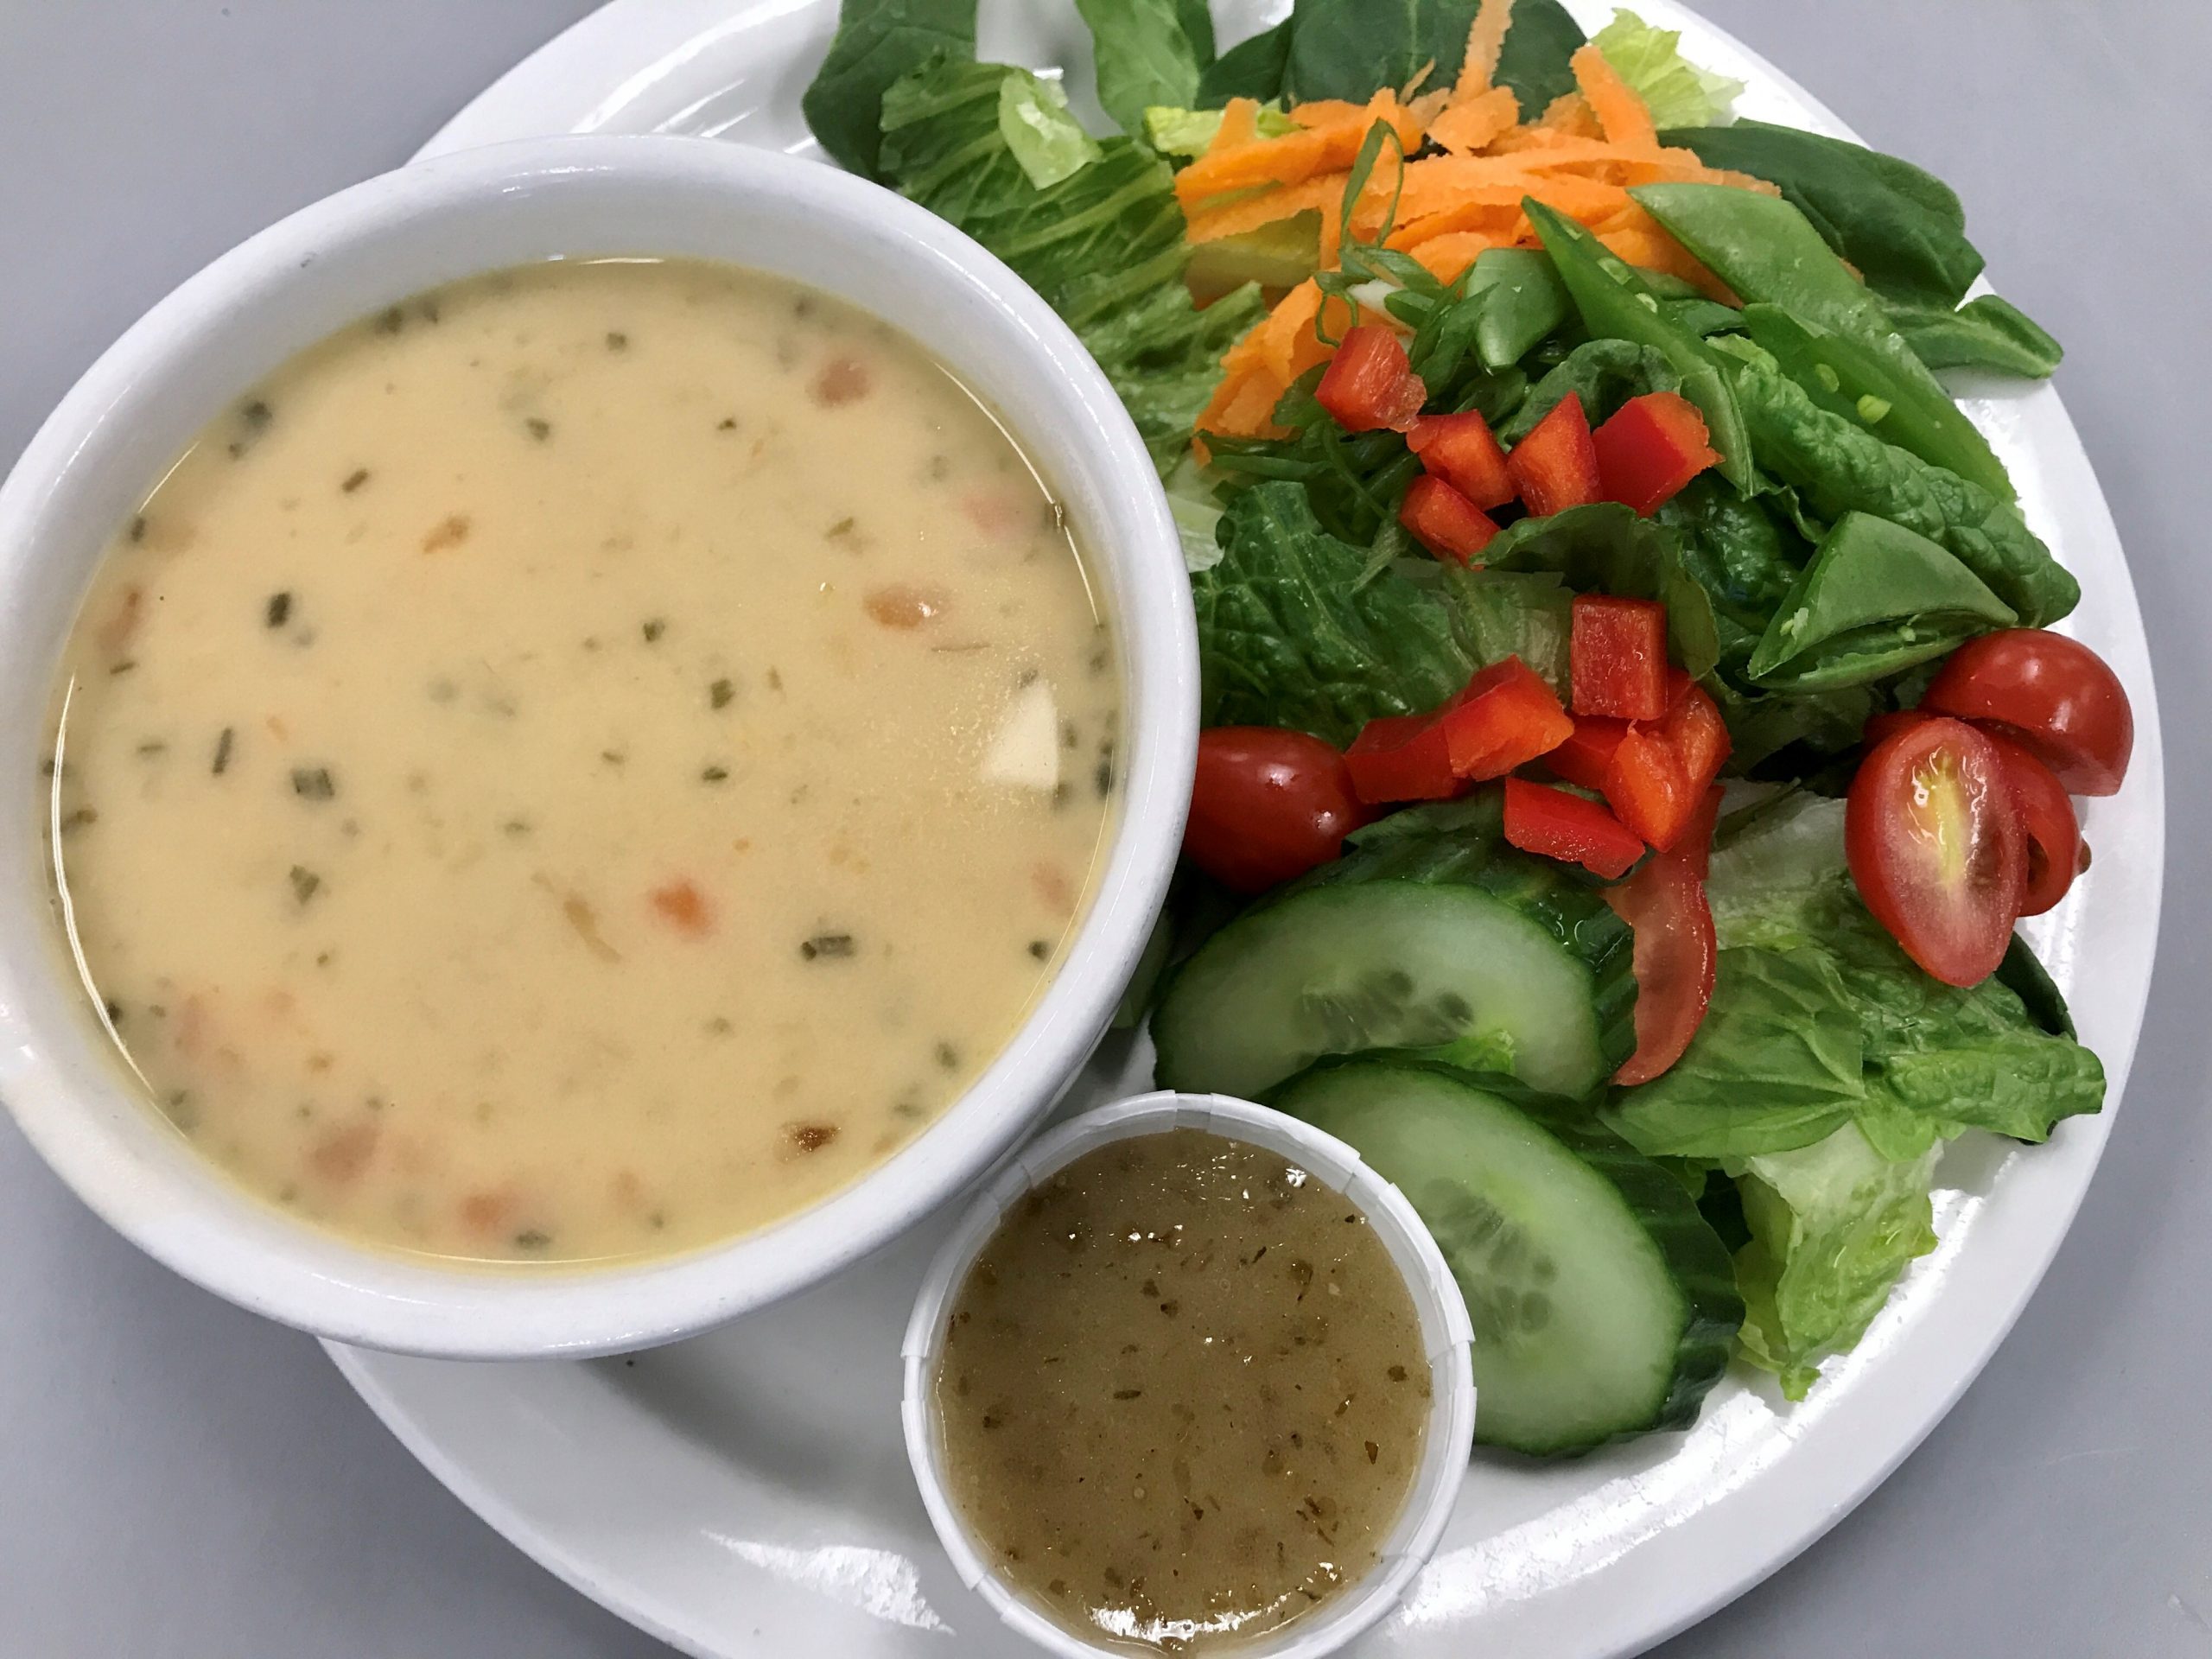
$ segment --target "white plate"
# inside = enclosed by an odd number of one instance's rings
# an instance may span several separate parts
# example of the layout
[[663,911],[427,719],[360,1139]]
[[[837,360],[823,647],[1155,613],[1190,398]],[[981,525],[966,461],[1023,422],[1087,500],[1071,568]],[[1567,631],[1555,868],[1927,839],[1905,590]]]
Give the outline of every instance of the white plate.
[[[1481,1459],[1441,1548],[1401,1611],[1358,1645],[1361,1655],[1585,1659],[1636,1651],[1687,1625],[1774,1570],[1830,1527],[1913,1449],[1975,1376],[2021,1310],[2064,1235],[2097,1162],[2134,1052],[2156,938],[2163,856],[2163,759],[2143,628],[2114,528],[2075,431],[2054,391],[1990,384],[1967,406],[2015,474],[2030,520],[2081,577],[2086,597],[2069,626],[2112,661],[2134,699],[2139,747],[2125,793],[2087,807],[2097,863],[2060,909],[2029,928],[2112,1078],[2106,1114],[2066,1123],[2044,1149],[1962,1141],[1946,1159],[1936,1202],[1942,1247],[1918,1263],[1856,1351],[1795,1408],[1758,1378],[1733,1376],[1713,1393],[1695,1429],[1550,1466]],[[627,1360],[471,1366],[333,1349],[338,1365],[397,1436],[484,1518],[564,1580],[690,1653],[725,1659],[804,1654],[866,1659],[1019,1654],[1020,1647],[960,1585],[934,1541],[902,1452],[899,1333],[943,1220],[825,1287],[702,1339]],[[835,0],[615,0],[505,76],[441,133],[428,151],[559,130],[707,132],[796,151],[810,148],[797,101],[834,27]],[[1645,16],[1681,28],[1696,60],[1751,83],[1744,111],[1843,135],[1848,130],[1807,93],[1732,39],[1667,0],[1644,0]],[[1034,64],[1062,63],[1085,86],[1084,36],[1068,0],[986,0],[982,53]],[[1071,1096],[1086,1104],[1149,1084],[1149,1052],[1109,1044]],[[1283,0],[1232,0],[1236,39],[1284,10]],[[1587,25],[1610,7],[1569,2]]]

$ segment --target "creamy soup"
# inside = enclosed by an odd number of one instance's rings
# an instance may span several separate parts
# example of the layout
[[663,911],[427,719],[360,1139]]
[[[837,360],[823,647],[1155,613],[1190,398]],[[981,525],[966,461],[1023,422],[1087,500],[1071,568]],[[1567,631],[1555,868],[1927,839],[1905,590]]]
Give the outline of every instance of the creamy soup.
[[57,702],[53,824],[63,916],[86,982],[153,1104],[207,1155],[270,1200],[355,1238],[449,1257],[572,1261],[685,1249],[755,1228],[842,1187],[917,1134],[995,1058],[1042,988],[1085,904],[1116,794],[1117,661],[1059,509],[992,416],[912,340],[827,297],[762,275],[698,262],[554,263],[458,283],[370,318],[286,365],[211,424],[118,535],[69,639]]
[[978,1257],[956,1297],[934,1388],[950,1489],[1001,1574],[1079,1634],[1172,1650],[1251,1638],[1299,1618],[1375,1568],[1421,1464],[1433,1387],[1416,1308],[1390,1254],[1352,1203],[1268,1151],[1188,1128],[1113,1142],[1079,1158],[1019,1203]]

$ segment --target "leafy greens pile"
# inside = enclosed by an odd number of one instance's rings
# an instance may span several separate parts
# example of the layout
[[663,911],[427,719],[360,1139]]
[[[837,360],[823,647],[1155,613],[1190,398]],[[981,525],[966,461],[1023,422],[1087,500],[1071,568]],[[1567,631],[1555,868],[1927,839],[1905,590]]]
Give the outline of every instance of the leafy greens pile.
[[[1227,99],[1263,99],[1262,124],[1298,103],[1453,80],[1478,0],[1300,0],[1280,26],[1218,54],[1205,0],[1078,0],[1094,38],[1098,103],[1122,130],[1086,132],[1056,80],[975,58],[975,0],[844,0],[841,29],[804,107],[830,154],[933,210],[1007,262],[1071,323],[1120,392],[1171,491],[1193,573],[1207,724],[1286,726],[1344,746],[1369,719],[1428,709],[1510,654],[1565,687],[1569,602],[1582,591],[1663,600],[1674,659],[1707,686],[1728,721],[1737,772],[1781,785],[1787,798],[1717,857],[1709,884],[1723,950],[1711,1010],[1684,1060],[1656,1082],[1611,1092],[1602,1117],[1629,1144],[1703,1182],[1714,1224],[1737,1244],[1745,1352],[1801,1396],[1823,1358],[1853,1344],[1910,1262],[1932,1246],[1930,1185],[1941,1144],[1971,1128],[2035,1142],[2102,1100],[2103,1076],[2024,946],[1994,980],[1960,991],[1922,974],[1866,912],[1844,871],[1838,804],[1822,799],[1872,715],[1912,705],[1940,658],[1973,634],[2063,618],[2079,591],[2020,515],[2006,472],[1934,371],[2049,375],[2057,343],[2003,299],[1967,294],[1983,268],[1955,194],[1923,170],[1852,143],[1751,121],[1719,125],[1737,88],[1681,59],[1674,36],[1620,13],[1597,43],[1678,146],[1779,187],[1779,196],[1706,183],[1647,186],[1631,194],[1740,303],[1622,262],[1572,220],[1528,202],[1540,246],[1489,250],[1451,283],[1345,226],[1340,266],[1321,285],[1395,318],[1433,410],[1477,410],[1511,443],[1572,392],[1596,426],[1639,393],[1676,391],[1699,406],[1720,463],[1649,518],[1607,504],[1509,523],[1475,569],[1436,562],[1409,543],[1396,512],[1421,465],[1395,432],[1346,433],[1320,410],[1309,374],[1274,411],[1286,438],[1217,441],[1203,468],[1190,455],[1193,423],[1218,382],[1222,353],[1266,313],[1260,280],[1196,304],[1174,166],[1204,145]],[[1584,35],[1557,0],[1517,0],[1495,79],[1532,111],[1574,89],[1568,58]],[[1395,163],[1376,133],[1357,176]]]

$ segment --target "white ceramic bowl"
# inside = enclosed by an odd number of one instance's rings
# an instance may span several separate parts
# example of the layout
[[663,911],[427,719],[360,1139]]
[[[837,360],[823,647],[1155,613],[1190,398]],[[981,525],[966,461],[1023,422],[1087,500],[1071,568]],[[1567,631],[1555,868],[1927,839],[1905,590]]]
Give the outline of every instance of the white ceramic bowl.
[[1127,1659],[1128,1643],[1084,1640],[1027,1599],[992,1568],[948,1491],[941,1427],[933,1402],[934,1379],[947,1328],[947,1310],[1007,1211],[1035,1186],[1084,1154],[1112,1141],[1183,1128],[1201,1129],[1273,1151],[1354,1202],[1391,1255],[1413,1297],[1433,1375],[1432,1402],[1421,1463],[1375,1569],[1319,1609],[1273,1633],[1234,1645],[1237,1659],[1318,1659],[1338,1649],[1390,1612],[1437,1547],[1467,1473],[1478,1402],[1471,1369],[1471,1328],[1461,1293],[1433,1237],[1399,1189],[1368,1167],[1353,1148],[1332,1135],[1272,1109],[1224,1096],[1160,1092],[1110,1105],[1070,1120],[1029,1146],[988,1186],[931,1263],[904,1338],[902,1421],[907,1452],[931,1521],[963,1582],[978,1593],[1009,1627],[1062,1659]]
[[[1110,386],[1067,327],[1000,261],[923,209],[838,170],[713,141],[664,137],[567,137],[497,146],[406,167],[310,207],[226,254],[154,308],[93,365],[37,434],[0,492],[0,1095],[43,1158],[105,1220],[171,1268],[246,1308],[345,1343],[444,1357],[581,1356],[679,1338],[798,1290],[879,1246],[974,1179],[1037,1121],[1096,1045],[1158,912],[1179,839],[1194,760],[1197,688],[1195,636],[1179,542],[1145,449]],[[481,271],[554,257],[626,254],[715,257],[769,270],[840,296],[921,339],[1005,418],[1072,514],[1116,625],[1125,687],[1124,793],[1103,882],[1062,968],[1012,1043],[969,1091],[908,1147],[843,1192],[764,1231],[660,1263],[582,1270],[450,1268],[359,1248],[300,1224],[235,1189],[139,1101],[56,944],[41,831],[42,716],[61,643],[104,543],[207,418],[289,358],[347,322],[423,289]]]

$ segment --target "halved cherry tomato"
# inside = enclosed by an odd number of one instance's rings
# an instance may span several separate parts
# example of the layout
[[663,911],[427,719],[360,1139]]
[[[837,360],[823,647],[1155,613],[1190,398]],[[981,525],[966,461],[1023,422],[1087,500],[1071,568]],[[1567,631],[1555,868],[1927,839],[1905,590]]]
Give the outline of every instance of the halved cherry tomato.
[[1295,878],[1339,855],[1344,838],[1373,816],[1355,797],[1344,757],[1330,745],[1306,734],[1272,728],[1216,728],[1200,732],[1192,805],[1184,838],[1184,853],[1208,874],[1237,893],[1255,893]]
[[1576,864],[1610,881],[1624,874],[1645,852],[1643,842],[1601,804],[1560,789],[1510,776],[1503,785],[1503,835],[1509,844],[1522,850]]
[[1507,454],[1508,471],[1516,492],[1532,516],[1546,515],[1603,499],[1597,452],[1579,394],[1571,391]]
[[1936,716],[1916,709],[1878,713],[1867,718],[1863,729],[1862,747],[1869,751],[1890,736]]
[[1576,716],[1596,715],[1643,721],[1661,719],[1667,712],[1669,698],[1665,606],[1656,601],[1595,594],[1577,594],[1572,601],[1570,646],[1572,702]]
[[1949,656],[1921,701],[1922,709],[1993,724],[2042,759],[2071,794],[2112,795],[2122,784],[2132,752],[2133,728],[2131,704],[2114,672],[2095,652],[2076,641],[2044,630],[2014,629],[1983,635],[1962,644]]
[[1387,429],[1407,431],[1416,423],[1427,392],[1421,380],[1412,372],[1406,348],[1394,331],[1379,324],[1366,324],[1348,330],[1314,391],[1315,399],[1350,433]]
[[1916,963],[1940,981],[1962,987],[1979,983],[2001,963],[2023,904],[2027,864],[2021,818],[2001,753],[1992,738],[1959,720],[1940,717],[1919,722],[1885,739],[1862,761],[1847,796],[1845,842],[1849,867],[1866,904]]
[[1613,1080],[1627,1086],[1651,1081],[1678,1062],[1702,1022],[1717,980],[1717,938],[1704,882],[1723,791],[1709,787],[1676,847],[1651,857],[1628,881],[1606,892],[1607,902],[1634,931],[1633,967],[1639,987],[1635,1014],[1637,1048]]
[[1662,391],[1634,397],[1592,434],[1605,499],[1626,504],[1640,514],[1649,514],[1677,493],[1693,479],[1720,459],[1710,444],[1707,425],[1696,405],[1678,393]]
[[1999,751],[2019,815],[2024,838],[2026,872],[2020,914],[2038,915],[2052,908],[2064,897],[2078,873],[2082,849],[2078,818],[2065,787],[2046,765],[2024,747],[1994,733],[1989,734]]
[[1498,534],[1500,527],[1465,495],[1440,478],[1424,475],[1413,480],[1402,504],[1398,519],[1407,531],[1433,554],[1464,564],[1472,563],[1491,539]]
[[1481,510],[1493,509],[1511,501],[1516,493],[1508,469],[1506,454],[1479,410],[1421,417],[1408,433],[1408,447],[1421,458],[1425,471],[1452,486]]

